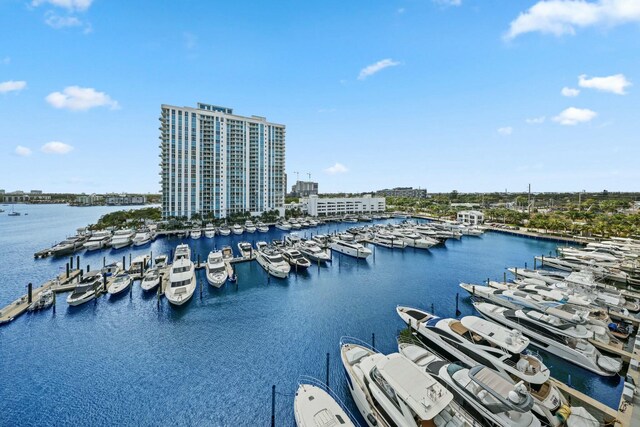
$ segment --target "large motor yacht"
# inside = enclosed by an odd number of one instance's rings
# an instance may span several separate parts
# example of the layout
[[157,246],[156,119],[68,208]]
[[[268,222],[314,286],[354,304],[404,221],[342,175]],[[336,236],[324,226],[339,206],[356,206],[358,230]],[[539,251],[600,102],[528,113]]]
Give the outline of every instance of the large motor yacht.
[[111,239],[111,232],[107,230],[97,231],[92,234],[88,241],[83,244],[83,247],[88,251],[90,251],[102,249],[108,246]]
[[206,270],[206,275],[208,283],[213,286],[217,288],[221,287],[226,281],[228,277],[227,269],[224,262],[223,257],[222,251],[211,251],[207,257]]
[[474,306],[484,317],[502,325],[519,331],[531,339],[533,344],[548,352],[602,376],[612,376],[617,374],[623,366],[620,359],[615,358],[604,355],[585,339],[577,338],[550,328],[533,319],[521,310],[510,309],[483,302],[473,302]]
[[192,261],[190,260],[191,254],[190,248],[185,243],[177,246],[170,272],[169,283],[165,291],[165,295],[168,301],[174,305],[182,305],[191,299],[196,289],[196,282],[195,267]]
[[361,244],[354,241],[353,242],[349,242],[339,239],[332,242],[330,246],[331,250],[350,256],[355,257],[361,259],[365,259],[372,254],[371,250]]
[[275,248],[271,247],[259,247],[257,254],[256,259],[261,266],[271,275],[278,278],[286,278],[290,272],[291,268],[289,264]]
[[112,237],[111,242],[111,247],[116,250],[123,248],[132,244],[133,238],[135,234],[133,230],[129,229],[125,229],[123,230],[119,230],[115,231]]
[[421,340],[440,354],[450,360],[464,361],[470,366],[481,363],[498,371],[518,378],[532,384],[542,384],[549,380],[550,372],[539,357],[526,351],[531,341],[518,331],[514,332],[499,325],[474,316],[467,316],[460,320],[449,318],[441,318],[425,311],[409,307],[398,306],[396,310],[401,319],[418,333]]
[[355,342],[348,342],[344,337],[341,341],[341,358],[346,374],[349,389],[359,411],[368,426],[399,427],[443,426],[448,425],[463,427],[484,425],[482,421],[473,417],[454,401],[452,393],[425,371],[400,354],[396,353],[384,355],[365,345]]

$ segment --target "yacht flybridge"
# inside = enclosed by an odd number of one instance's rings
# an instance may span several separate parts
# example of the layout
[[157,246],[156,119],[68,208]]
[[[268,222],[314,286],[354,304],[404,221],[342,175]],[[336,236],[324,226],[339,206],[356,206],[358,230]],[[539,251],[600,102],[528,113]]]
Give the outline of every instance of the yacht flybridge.
[[602,376],[612,376],[617,374],[622,367],[622,360],[604,355],[585,339],[572,337],[569,333],[549,326],[530,316],[522,310],[515,310],[483,302],[474,302],[474,307],[486,318],[507,327],[520,331],[531,339],[533,344],[557,356]]
[[425,342],[428,346],[449,359],[461,361],[471,366],[481,363],[498,371],[533,384],[542,384],[549,380],[550,372],[539,357],[527,351],[530,341],[518,331],[512,331],[493,323],[474,316],[467,316],[459,321],[455,319],[443,319],[427,312],[415,308],[398,306],[396,310],[401,319],[419,334],[421,340]]
[[395,426],[402,427],[447,426],[467,427],[484,425],[482,420],[474,418],[454,401],[452,393],[430,375],[399,353],[394,353],[386,356],[363,344],[348,342],[344,337],[341,341],[341,360],[347,375],[347,381],[352,396],[362,416],[370,427],[378,426],[387,427]]

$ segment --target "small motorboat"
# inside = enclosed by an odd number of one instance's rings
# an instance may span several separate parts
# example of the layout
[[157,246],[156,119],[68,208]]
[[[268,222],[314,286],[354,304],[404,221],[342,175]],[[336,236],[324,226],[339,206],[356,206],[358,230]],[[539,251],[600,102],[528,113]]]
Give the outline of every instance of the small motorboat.
[[160,274],[158,268],[152,268],[148,270],[144,276],[143,280],[141,282],[141,288],[145,291],[153,290],[155,288],[160,284]]
[[231,234],[231,230],[228,225],[225,224],[218,229],[218,233],[222,236],[228,236]]
[[55,297],[53,292],[50,288],[40,293],[37,299],[32,302],[28,307],[28,311],[35,311],[44,309],[48,308],[53,305]]
[[111,295],[116,295],[121,293],[127,290],[130,286],[133,280],[129,274],[123,273],[122,274],[118,274],[108,287],[107,292]]
[[301,252],[297,249],[289,248],[281,252],[284,259],[291,265],[292,269],[296,271],[300,269],[307,269],[311,264],[309,260],[303,256]]
[[617,323],[613,322],[608,324],[608,328],[612,335],[617,338],[625,340],[629,337],[633,329],[631,325],[627,325],[621,322]]

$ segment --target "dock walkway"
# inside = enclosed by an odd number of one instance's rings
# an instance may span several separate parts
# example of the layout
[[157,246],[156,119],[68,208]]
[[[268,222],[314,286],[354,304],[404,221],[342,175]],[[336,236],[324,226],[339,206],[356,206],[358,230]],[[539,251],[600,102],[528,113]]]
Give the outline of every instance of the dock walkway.
[[[41,286],[32,290],[32,301],[35,301],[43,291],[51,290],[56,293],[69,291],[74,289],[77,281],[76,280],[81,274],[80,270],[71,270],[67,278],[66,271],[54,279],[46,282]],[[28,300],[28,294],[26,294],[21,297],[0,310],[0,325],[11,322],[28,310],[30,304]]]

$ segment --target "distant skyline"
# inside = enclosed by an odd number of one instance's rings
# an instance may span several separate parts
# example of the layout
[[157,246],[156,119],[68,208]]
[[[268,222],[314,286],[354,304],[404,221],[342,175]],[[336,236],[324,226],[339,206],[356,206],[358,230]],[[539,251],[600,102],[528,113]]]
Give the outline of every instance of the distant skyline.
[[159,193],[158,120],[161,104],[193,106],[198,102],[227,106],[242,115],[258,115],[286,126],[288,189],[299,171],[301,180],[319,181],[320,192],[359,192],[406,186],[425,188],[430,192],[525,192],[530,182],[534,191],[637,191],[640,180],[639,156],[640,0],[482,2],[478,0],[394,0],[387,2],[248,2],[181,1],[168,8],[147,0],[127,4],[102,0],[7,0],[0,3],[0,26],[4,41],[0,48],[0,188],[75,193]]

